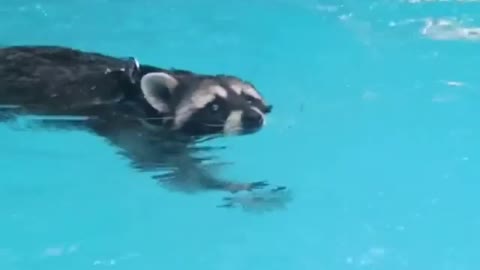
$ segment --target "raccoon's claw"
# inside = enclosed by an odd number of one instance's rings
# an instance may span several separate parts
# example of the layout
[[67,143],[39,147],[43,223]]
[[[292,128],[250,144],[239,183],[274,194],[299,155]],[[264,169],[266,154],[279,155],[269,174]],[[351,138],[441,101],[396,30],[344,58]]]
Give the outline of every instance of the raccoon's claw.
[[256,189],[260,189],[265,187],[269,185],[268,182],[264,181],[257,181],[259,182],[255,182],[248,184],[248,186],[247,190],[252,191],[250,190]]
[[[258,191],[255,191],[232,195],[227,197],[223,197],[221,203],[216,206],[222,208],[237,208],[239,207],[247,211],[256,211],[263,212],[281,209],[284,209],[291,200],[292,199],[291,194],[286,186],[277,186],[269,188],[264,188]],[[260,187],[264,187],[268,183],[264,182],[256,182]]]
[[272,189],[271,192],[277,192],[285,190],[287,187],[285,186],[279,186],[277,187]]
[[232,193],[236,193],[242,191],[252,191],[252,190],[264,188],[264,187],[269,185],[268,184],[266,181],[258,181],[260,182],[244,183],[240,183],[231,184],[227,186],[227,190],[231,192]]
[[232,197],[224,197],[223,199],[224,203],[222,204],[217,205],[218,208],[234,208],[235,206],[235,204]]

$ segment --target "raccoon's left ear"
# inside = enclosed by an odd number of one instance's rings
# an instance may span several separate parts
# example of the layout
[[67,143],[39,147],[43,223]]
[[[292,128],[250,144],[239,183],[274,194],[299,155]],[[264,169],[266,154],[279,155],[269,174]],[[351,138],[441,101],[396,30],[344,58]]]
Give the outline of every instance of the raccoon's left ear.
[[155,72],[144,75],[141,79],[140,86],[145,98],[149,104],[159,112],[168,112],[169,108],[167,102],[170,97],[172,93],[178,85],[178,81],[172,76],[166,73],[162,72]]

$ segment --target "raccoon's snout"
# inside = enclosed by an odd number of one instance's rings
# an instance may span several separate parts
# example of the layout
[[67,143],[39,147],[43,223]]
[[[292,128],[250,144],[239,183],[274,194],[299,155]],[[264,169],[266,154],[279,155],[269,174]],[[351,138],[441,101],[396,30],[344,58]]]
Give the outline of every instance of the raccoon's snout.
[[263,126],[264,122],[264,116],[259,112],[255,110],[248,110],[242,114],[242,125],[244,129],[248,130],[257,129]]
[[264,113],[267,114],[271,113],[272,109],[273,109],[273,105],[267,105],[264,110]]

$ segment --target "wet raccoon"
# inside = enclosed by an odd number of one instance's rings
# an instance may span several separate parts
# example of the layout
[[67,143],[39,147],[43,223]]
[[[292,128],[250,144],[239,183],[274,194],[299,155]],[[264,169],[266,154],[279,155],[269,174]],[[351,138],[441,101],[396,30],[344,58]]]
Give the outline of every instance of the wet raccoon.
[[4,112],[3,120],[20,115],[80,116],[86,118],[82,121],[72,120],[44,120],[44,124],[52,124],[59,128],[68,127],[82,128],[104,138],[118,149],[120,153],[129,159],[134,167],[143,171],[171,169],[169,173],[156,177],[166,183],[185,191],[196,189],[211,190],[221,190],[233,192],[264,187],[267,182],[238,183],[217,178],[199,164],[205,160],[192,155],[198,148],[196,143],[202,138],[218,135],[241,135],[255,133],[264,126],[266,116],[272,109],[252,84],[233,76],[225,75],[206,75],[183,70],[167,69],[141,64],[135,58],[122,58],[60,46],[12,46],[0,48],[0,106],[14,108]]

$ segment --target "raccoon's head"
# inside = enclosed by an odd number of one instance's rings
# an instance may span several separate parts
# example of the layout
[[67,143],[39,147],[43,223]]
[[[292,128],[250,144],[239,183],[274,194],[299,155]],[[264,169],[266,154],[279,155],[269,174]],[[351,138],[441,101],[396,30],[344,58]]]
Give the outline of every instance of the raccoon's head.
[[224,75],[210,76],[187,73],[178,74],[163,72],[151,72],[142,77],[140,85],[146,100],[158,113],[170,116],[169,124],[172,129],[191,136],[222,135],[242,135],[257,132],[265,125],[266,115],[271,112],[272,106],[267,104],[253,85],[238,78]]

